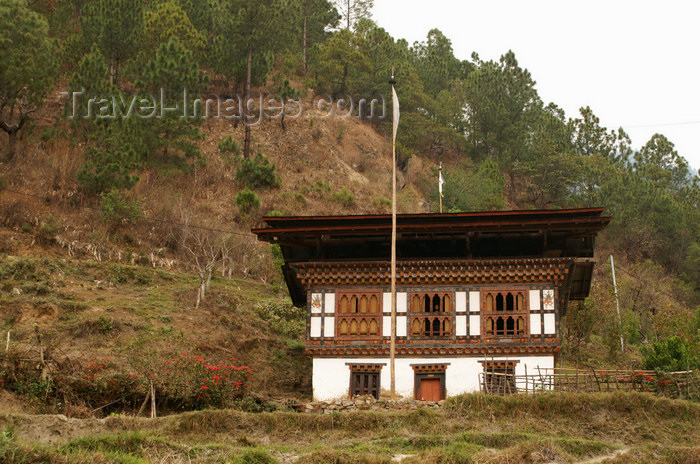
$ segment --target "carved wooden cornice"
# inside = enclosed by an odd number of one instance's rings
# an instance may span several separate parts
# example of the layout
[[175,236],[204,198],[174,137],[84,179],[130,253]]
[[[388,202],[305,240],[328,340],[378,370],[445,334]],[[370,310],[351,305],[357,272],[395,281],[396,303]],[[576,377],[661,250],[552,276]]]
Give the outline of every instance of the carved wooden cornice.
[[[411,346],[396,347],[396,357],[432,357],[439,356],[443,357],[460,356],[514,356],[552,354],[559,351],[562,347],[553,345],[507,346],[466,346],[427,347]],[[306,347],[306,353],[314,357],[389,357],[389,348],[384,346],[346,347],[321,347]]]
[[[573,258],[542,258],[540,259],[493,260],[463,260],[401,261],[397,263],[396,284],[401,285],[430,284],[434,285],[447,284],[469,284],[562,282],[566,280],[575,262]],[[290,265],[300,282],[307,287],[342,285],[390,285],[390,264],[386,262],[375,262],[321,263],[298,263]]]

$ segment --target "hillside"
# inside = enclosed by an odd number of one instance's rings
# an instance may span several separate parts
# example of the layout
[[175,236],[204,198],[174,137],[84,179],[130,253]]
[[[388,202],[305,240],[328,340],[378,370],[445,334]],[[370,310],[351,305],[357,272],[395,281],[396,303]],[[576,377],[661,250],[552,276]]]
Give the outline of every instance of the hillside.
[[[338,10],[326,0],[315,3],[313,16],[302,0],[290,1],[288,21],[273,13],[279,5],[271,0],[214,2],[117,0],[93,2],[0,0],[0,38],[15,45],[0,51],[0,80],[0,167],[0,296],[2,335],[8,339],[0,367],[3,402],[15,410],[87,417],[138,411],[153,387],[161,413],[220,406],[261,411],[311,396],[309,362],[303,352],[304,312],[291,307],[279,271],[279,250],[257,241],[250,231],[266,215],[304,215],[388,212],[391,206],[391,122],[326,114],[318,100],[390,96],[388,76],[395,65],[401,112],[397,146],[399,213],[438,211],[437,166],[443,167],[445,212],[602,206],[614,219],[597,244],[598,261],[590,299],[572,307],[563,323],[563,365],[679,370],[700,368],[700,180],[668,138],[658,133],[642,147],[633,147],[624,131],[602,127],[590,107],[568,117],[553,103],[543,102],[527,69],[508,51],[497,61],[456,59],[449,39],[436,29],[411,47],[361,15],[338,29]],[[122,107],[117,101],[163,93],[173,97],[152,104],[154,114],[171,107],[184,88],[193,91],[182,97],[253,95],[302,102],[304,117],[271,118],[271,109],[253,126],[222,118],[132,117],[110,119],[91,114],[90,97],[106,114]],[[229,369],[231,375],[215,384],[192,373],[200,361],[213,370]],[[85,92],[77,118],[69,118],[70,103],[60,92],[78,89]],[[613,291],[609,255],[615,255],[620,312]]]

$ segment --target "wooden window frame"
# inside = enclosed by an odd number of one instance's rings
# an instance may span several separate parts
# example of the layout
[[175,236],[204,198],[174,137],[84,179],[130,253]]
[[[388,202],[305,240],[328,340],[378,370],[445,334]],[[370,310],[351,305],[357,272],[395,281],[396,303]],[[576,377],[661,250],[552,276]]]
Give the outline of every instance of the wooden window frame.
[[[529,293],[527,288],[497,288],[480,291],[481,311],[481,338],[513,338],[529,336],[529,322],[530,317],[529,304]],[[511,296],[512,306],[508,303]]]
[[[365,365],[363,366],[350,366],[350,374],[349,397],[353,398],[357,396],[363,396],[370,395],[379,400],[381,393],[381,371],[382,365]],[[360,386],[358,389],[358,382]]]
[[[341,340],[376,340],[381,339],[383,335],[382,330],[383,312],[382,307],[382,292],[378,291],[366,291],[368,290],[355,291],[351,291],[336,292],[335,323],[335,338]],[[368,299],[363,313],[361,307],[362,297]],[[371,303],[373,297],[376,298],[376,311],[371,311],[372,304]],[[347,310],[343,310],[343,298],[348,304]],[[353,297],[356,302],[354,310],[352,306]],[[363,334],[363,327],[366,327],[366,332]],[[351,330],[356,326],[356,331]],[[346,329],[345,334],[343,329],[345,326]]]
[[501,394],[501,395],[517,393],[516,378],[515,370],[516,364],[520,361],[481,361],[483,368],[482,391],[488,394]]
[[[407,292],[407,300],[409,317],[407,331],[407,335],[414,339],[447,339],[455,336],[456,328],[455,324],[456,308],[456,298],[455,291],[447,290],[415,290]],[[437,296],[439,306],[436,310],[434,307],[429,311],[425,311],[426,297],[429,297],[429,309],[433,304]],[[419,297],[419,303],[414,304],[414,299]],[[413,328],[418,327],[418,334]]]

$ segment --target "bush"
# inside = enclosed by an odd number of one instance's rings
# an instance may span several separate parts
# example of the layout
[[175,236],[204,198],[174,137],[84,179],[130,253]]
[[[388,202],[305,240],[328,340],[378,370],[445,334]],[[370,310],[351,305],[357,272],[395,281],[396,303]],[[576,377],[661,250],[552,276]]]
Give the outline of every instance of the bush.
[[346,207],[354,206],[355,202],[355,198],[353,194],[347,188],[343,188],[343,189],[337,192],[333,196],[333,200],[342,205]]
[[59,229],[59,224],[57,219],[52,216],[48,216],[42,225],[38,229],[35,233],[35,237],[37,241],[41,244],[46,245],[52,243],[58,233]]
[[101,215],[104,220],[110,223],[113,228],[129,223],[133,224],[143,217],[142,205],[139,201],[128,198],[118,191],[109,191],[111,192],[101,194],[101,206],[100,204]]
[[700,360],[689,342],[677,336],[673,336],[665,340],[655,341],[651,347],[641,347],[643,358],[644,368],[669,372],[700,368]]
[[243,159],[241,166],[237,169],[236,176],[238,180],[243,182],[248,186],[254,188],[280,188],[280,177],[275,172],[275,165],[270,162],[263,154],[257,153],[253,159]]
[[220,152],[229,154],[240,155],[241,151],[240,146],[236,140],[231,136],[229,136],[224,139],[218,144],[218,148]]
[[260,207],[260,200],[258,196],[252,191],[246,187],[246,188],[239,192],[236,197],[235,201],[241,210],[243,212],[247,214],[249,213],[251,209]]
[[381,196],[372,199],[371,204],[374,207],[380,209],[391,209],[392,204],[391,200],[385,197]]
[[265,451],[261,449],[254,449],[252,450],[247,450],[238,456],[234,462],[236,464],[275,464],[279,462],[272,457]]

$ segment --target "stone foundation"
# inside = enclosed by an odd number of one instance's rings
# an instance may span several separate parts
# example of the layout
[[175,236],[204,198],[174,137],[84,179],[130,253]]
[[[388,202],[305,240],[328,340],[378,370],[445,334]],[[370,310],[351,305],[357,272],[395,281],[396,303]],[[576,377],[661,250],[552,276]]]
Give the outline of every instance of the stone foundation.
[[337,411],[347,412],[360,410],[385,411],[405,411],[414,410],[422,408],[437,408],[442,406],[444,401],[437,402],[402,399],[397,400],[383,399],[378,400],[371,396],[363,396],[350,399],[339,399],[327,401],[311,402],[304,405],[302,412],[313,414],[320,414],[331,413]]

